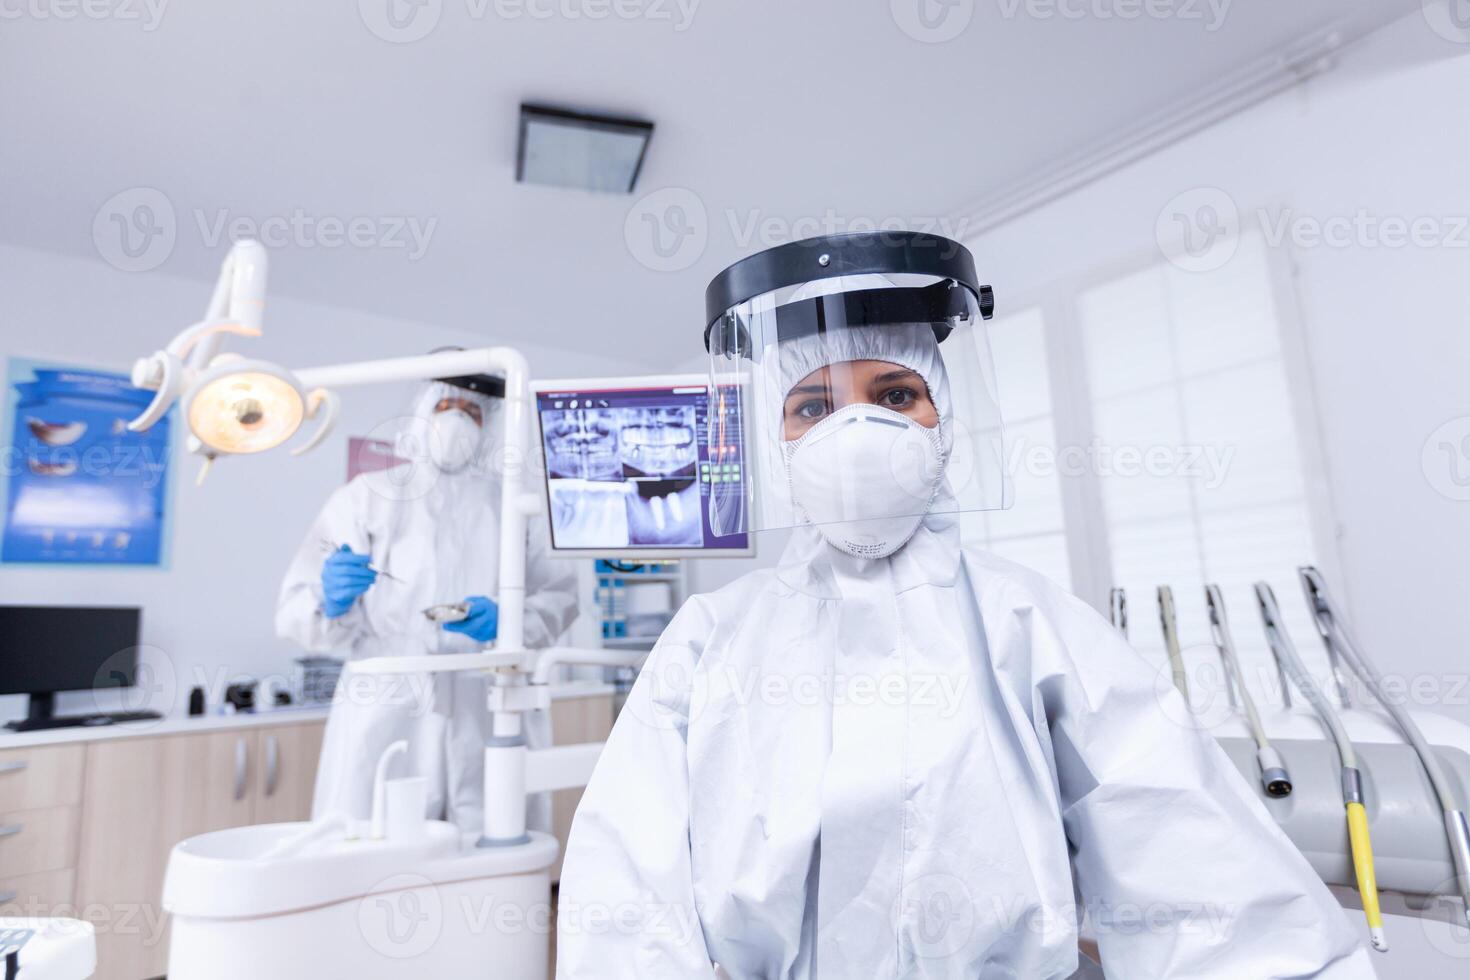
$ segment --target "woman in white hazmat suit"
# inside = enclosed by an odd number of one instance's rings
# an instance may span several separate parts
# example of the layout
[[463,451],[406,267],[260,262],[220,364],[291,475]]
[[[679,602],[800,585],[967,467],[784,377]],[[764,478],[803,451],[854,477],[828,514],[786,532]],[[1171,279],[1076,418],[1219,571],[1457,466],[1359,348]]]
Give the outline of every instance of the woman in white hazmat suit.
[[[493,435],[503,384],[500,378],[475,376],[426,383],[416,394],[406,429],[397,437],[396,454],[405,461],[385,471],[361,474],[333,493],[301,544],[283,583],[277,607],[277,633],[312,651],[344,649],[352,658],[478,652],[494,639],[497,615],[501,489]],[[313,803],[314,820],[333,814],[364,821],[370,814],[374,771],[381,752],[398,739],[409,740],[409,761],[397,763],[389,775],[421,774],[429,778],[429,817],[449,820],[468,833],[481,832],[483,816],[483,751],[490,732],[484,675],[457,671],[451,674],[345,678],[336,693],[327,726]],[[530,521],[526,561],[525,642],[531,648],[548,646],[576,617],[576,580],[572,563],[551,559],[544,523]],[[469,601],[472,615],[464,622],[438,625],[423,614],[430,605]],[[549,720],[539,711],[527,721],[527,739],[535,748],[549,745]],[[549,800],[543,794],[528,805],[528,823],[537,829],[550,829]]]
[[[955,342],[963,330],[975,337],[988,299],[962,246],[926,235],[832,238],[783,246],[731,268],[710,286],[711,357],[724,400],[744,413],[749,493],[711,495],[711,522],[724,531],[797,524],[779,564],[687,601],[661,639],[632,691],[575,817],[560,887],[558,977],[702,977],[765,978],[971,977],[1046,980],[1078,974],[1078,914],[1089,916],[1110,978],[1370,978],[1374,974],[1341,909],[1212,740],[1199,729],[1165,673],[1147,663],[1093,610],[1037,574],[960,543],[958,512],[999,504],[1001,447],[982,341],[967,348],[979,376],[951,378],[967,350]],[[730,422],[712,408],[710,440],[719,447]]]

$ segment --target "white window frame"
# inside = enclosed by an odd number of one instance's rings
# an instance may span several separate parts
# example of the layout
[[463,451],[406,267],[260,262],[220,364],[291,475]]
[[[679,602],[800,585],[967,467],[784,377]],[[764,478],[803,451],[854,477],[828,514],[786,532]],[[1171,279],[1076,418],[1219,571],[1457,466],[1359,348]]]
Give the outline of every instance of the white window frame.
[[[1341,530],[1337,518],[1307,331],[1297,285],[1299,265],[1292,246],[1265,247],[1268,286],[1280,336],[1281,358],[1290,394],[1316,562],[1331,581],[1343,582],[1340,548]],[[1087,446],[1094,435],[1086,358],[1077,315],[1078,298],[1090,290],[1142,272],[1166,260],[1156,251],[1143,251],[1103,265],[1083,275],[1061,277],[1011,297],[999,288],[996,296],[1002,310],[1040,309],[1050,379],[1057,446]],[[1112,582],[1112,564],[1099,475],[1090,472],[1079,478],[1060,477],[1064,525],[1074,593],[1106,615]]]

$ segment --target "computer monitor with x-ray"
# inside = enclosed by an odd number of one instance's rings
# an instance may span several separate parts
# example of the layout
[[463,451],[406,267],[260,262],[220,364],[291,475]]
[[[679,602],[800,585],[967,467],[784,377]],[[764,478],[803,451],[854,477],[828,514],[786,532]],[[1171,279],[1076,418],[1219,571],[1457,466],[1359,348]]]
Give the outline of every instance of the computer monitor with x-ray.
[[708,380],[703,374],[628,378],[544,381],[533,384],[545,462],[547,507],[552,546],[557,554],[636,560],[752,556],[755,548],[749,534],[718,537],[712,532],[707,508],[711,494],[742,484],[743,449],[741,432],[726,429],[725,445],[711,446],[707,433]]

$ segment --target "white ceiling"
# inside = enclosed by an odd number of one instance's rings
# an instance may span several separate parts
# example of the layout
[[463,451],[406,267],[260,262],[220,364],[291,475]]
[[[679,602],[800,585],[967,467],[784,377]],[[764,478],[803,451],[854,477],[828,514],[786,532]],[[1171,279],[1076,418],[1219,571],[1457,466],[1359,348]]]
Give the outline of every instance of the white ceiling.
[[[150,30],[150,0],[107,0],[116,17],[59,19],[77,0],[30,0],[0,26],[1,238],[15,244],[96,258],[95,224],[116,238],[106,207],[130,213],[137,194],[107,203],[130,188],[156,188],[175,213],[176,242],[142,258],[161,272],[210,279],[225,247],[210,238],[218,218],[373,218],[371,237],[390,234],[398,217],[432,229],[422,258],[403,247],[325,247],[314,230],[273,252],[272,292],[475,330],[506,342],[529,339],[610,351],[633,341],[650,363],[684,363],[699,352],[703,286],[725,263],[787,236],[797,219],[918,221],[943,216],[1200,90],[1225,74],[1344,15],[1337,0],[1174,0],[1175,18],[1037,17],[1050,0],[778,0],[416,0],[189,2],[173,1]],[[515,184],[516,109],[522,99],[650,118],[658,124],[638,187],[630,198]],[[699,227],[669,262],[687,268],[659,272],[637,202],[660,188],[687,188],[695,197],[666,195]],[[920,1],[970,22],[958,37],[940,44],[915,39],[899,25]],[[366,25],[385,23],[389,5],[415,29],[435,25],[420,41],[390,44]],[[1379,23],[1418,4],[1412,0],[1355,0],[1356,15]],[[1060,0],[1072,10],[1126,10],[1130,0]],[[641,9],[644,17],[592,19],[593,12]]]

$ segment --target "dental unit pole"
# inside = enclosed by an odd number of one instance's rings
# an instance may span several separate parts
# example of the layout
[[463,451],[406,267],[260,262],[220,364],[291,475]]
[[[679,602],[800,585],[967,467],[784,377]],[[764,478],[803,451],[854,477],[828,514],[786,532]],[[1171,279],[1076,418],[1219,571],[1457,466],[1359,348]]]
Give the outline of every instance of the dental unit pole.
[[1162,628],[1167,654],[1170,662],[1174,684],[1184,697],[1186,704],[1190,704],[1190,699],[1187,678],[1178,637],[1174,600],[1171,587],[1166,585],[1157,587],[1157,595]]
[[1456,889],[1464,902],[1466,920],[1470,924],[1470,828],[1463,808],[1440,760],[1409,713],[1395,700],[1386,696],[1382,676],[1337,616],[1323,576],[1314,566],[1303,566],[1298,572],[1316,626],[1331,648],[1339,653],[1351,669],[1368,687],[1374,697],[1392,717],[1418,756],[1442,808],[1445,828],[1457,878]]
[[[1246,686],[1244,676],[1229,628],[1223,595],[1218,585],[1208,584],[1205,589],[1206,601],[1213,640],[1226,666],[1227,671],[1226,682],[1228,687],[1239,691],[1239,701],[1253,738],[1257,745],[1257,756],[1262,786],[1269,797],[1282,798],[1291,794],[1292,784],[1283,759],[1271,745],[1262,723],[1254,700]],[[1232,696],[1232,707],[1236,703]]]
[[1295,684],[1312,706],[1336,743],[1342,765],[1342,788],[1349,832],[1350,847],[1358,887],[1369,929],[1371,943],[1377,951],[1386,952],[1388,948],[1382,918],[1361,776],[1354,747],[1339,717],[1301,661],[1283,625],[1281,614],[1271,587],[1266,582],[1258,582],[1254,586],[1270,648]]

